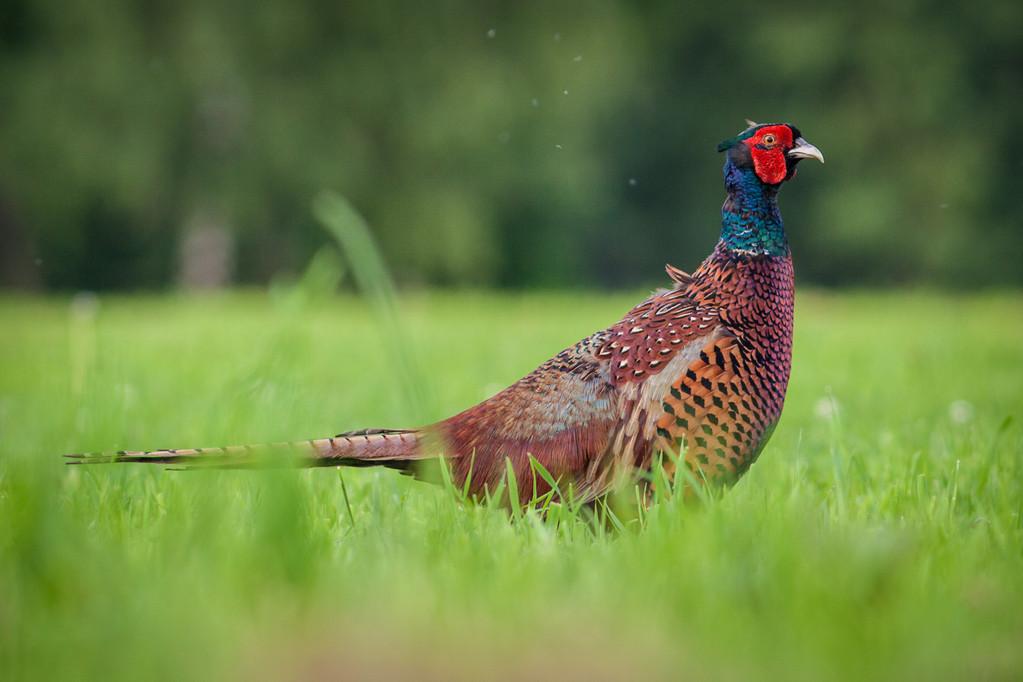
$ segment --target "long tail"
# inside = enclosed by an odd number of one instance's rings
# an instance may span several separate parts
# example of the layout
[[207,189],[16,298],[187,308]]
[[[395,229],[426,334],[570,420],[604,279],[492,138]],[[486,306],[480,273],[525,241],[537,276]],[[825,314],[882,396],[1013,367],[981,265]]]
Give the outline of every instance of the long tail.
[[415,430],[367,429],[339,434],[335,437],[273,444],[141,451],[122,451],[111,453],[65,454],[69,464],[140,463],[172,465],[184,468],[251,468],[267,466],[319,467],[338,466],[366,467],[382,466],[409,472],[415,461],[428,458],[422,443],[423,432]]

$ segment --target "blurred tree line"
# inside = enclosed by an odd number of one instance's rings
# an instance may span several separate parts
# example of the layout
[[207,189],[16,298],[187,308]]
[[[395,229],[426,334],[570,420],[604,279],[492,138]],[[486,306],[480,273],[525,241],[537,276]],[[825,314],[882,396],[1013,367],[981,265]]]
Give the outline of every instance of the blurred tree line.
[[324,187],[340,191],[367,217],[398,280],[414,284],[509,286],[634,285],[656,281],[664,260],[691,269],[716,241],[722,192],[716,143],[743,128],[742,119],[794,121],[829,159],[825,167],[808,167],[782,198],[801,281],[828,285],[922,283],[950,286],[1023,285],[1023,175],[1018,108],[1023,99],[1023,4],[1016,0],[964,3],[915,1],[784,5],[738,0],[728,3],[361,2],[275,0],[247,3],[228,0],[3,0],[0,9],[0,284],[57,288],[157,288],[188,278],[190,260],[216,253],[230,281],[249,283],[300,270],[329,238],[310,212],[312,198]]

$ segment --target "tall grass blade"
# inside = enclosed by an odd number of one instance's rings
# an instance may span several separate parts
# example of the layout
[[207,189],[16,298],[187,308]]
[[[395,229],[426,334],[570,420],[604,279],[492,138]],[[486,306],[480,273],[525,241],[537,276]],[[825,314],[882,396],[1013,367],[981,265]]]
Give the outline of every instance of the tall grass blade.
[[430,392],[427,387],[427,379],[419,363],[409,334],[402,324],[397,305],[394,284],[367,223],[345,198],[333,192],[325,191],[314,199],[313,210],[315,215],[337,242],[352,271],[358,289],[372,307],[388,356],[393,358],[402,389],[401,394],[410,418],[420,423],[427,421]]

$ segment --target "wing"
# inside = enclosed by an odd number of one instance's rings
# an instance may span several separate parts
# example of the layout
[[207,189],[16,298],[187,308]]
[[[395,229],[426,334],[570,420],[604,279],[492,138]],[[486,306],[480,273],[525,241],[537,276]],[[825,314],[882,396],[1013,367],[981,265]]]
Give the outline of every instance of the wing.
[[[447,452],[456,454],[453,463],[457,481],[471,476],[471,489],[478,492],[497,483],[505,473],[505,456],[511,460],[517,479],[532,481],[528,455],[534,456],[554,477],[573,484],[581,497],[594,498],[613,486],[617,478],[648,462],[657,421],[668,388],[696,358],[707,339],[719,337],[722,328],[715,309],[692,302],[681,285],[690,279],[679,271],[672,276],[680,288],[656,292],[612,327],[587,338],[559,354],[498,395],[440,424]],[[541,495],[547,488],[538,482],[537,490]]]
[[[781,412],[786,382],[772,367],[770,358],[757,350],[741,332],[722,322],[718,307],[697,302],[688,288],[680,288],[650,297],[610,331],[609,339],[596,355],[609,359],[611,376],[619,401],[620,424],[609,447],[620,467],[647,468],[654,452],[684,453],[686,466],[709,480],[733,481],[750,466],[766,443]],[[586,478],[595,482],[595,487],[606,489],[614,482],[598,478],[607,473],[607,466],[592,470]]]
[[584,479],[597,496],[614,485],[617,479],[649,466],[652,453],[664,445],[657,440],[658,421],[664,414],[664,402],[672,386],[685,376],[691,365],[699,360],[701,351],[708,345],[732,337],[721,321],[716,307],[698,303],[689,294],[688,285],[692,280],[683,274],[671,277],[679,284],[675,289],[657,292],[631,311],[616,325],[609,330],[605,341],[597,351],[597,357],[607,362],[609,375],[618,403],[618,422],[603,460],[593,462]]

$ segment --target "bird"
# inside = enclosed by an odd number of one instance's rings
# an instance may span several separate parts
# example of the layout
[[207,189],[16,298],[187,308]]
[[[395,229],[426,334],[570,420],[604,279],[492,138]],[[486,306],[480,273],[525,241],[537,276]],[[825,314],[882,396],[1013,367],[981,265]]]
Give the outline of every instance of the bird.
[[680,463],[698,479],[730,486],[756,461],[781,416],[791,370],[795,272],[778,202],[779,189],[796,175],[797,165],[806,158],[824,162],[823,154],[789,123],[758,124],[748,120],[746,129],[716,146],[724,156],[724,192],[720,238],[713,250],[691,274],[669,264],[665,267],[671,286],[655,291],[614,324],[568,347],[507,388],[480,403],[433,425],[409,429],[361,429],[323,438],[269,446],[235,446],[67,455],[70,464],[131,463],[241,467],[257,462],[262,448],[284,448],[297,466],[383,466],[416,475],[428,460],[440,459],[447,465],[452,481],[471,496],[485,496],[499,488],[510,474],[519,482],[533,481],[533,497],[569,490],[577,501],[590,502],[650,473],[655,462]]

